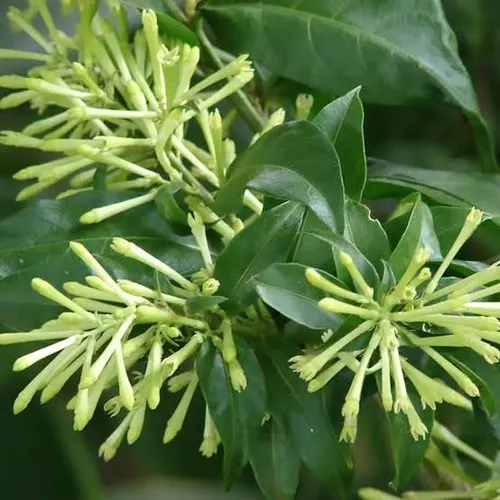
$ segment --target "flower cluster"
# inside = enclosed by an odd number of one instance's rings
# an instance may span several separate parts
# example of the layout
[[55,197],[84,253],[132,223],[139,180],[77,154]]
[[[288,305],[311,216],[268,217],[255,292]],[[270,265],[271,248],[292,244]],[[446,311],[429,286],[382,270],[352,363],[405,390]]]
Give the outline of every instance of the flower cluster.
[[[355,441],[361,393],[366,376],[371,373],[380,374],[381,398],[386,411],[402,412],[406,413],[414,439],[428,432],[407,392],[407,381],[411,383],[421,398],[422,406],[435,407],[436,403],[445,402],[466,407],[470,405],[468,399],[439,380],[434,380],[411,363],[400,353],[400,346],[404,345],[420,349],[450,377],[467,396],[479,396],[479,389],[469,376],[438,351],[440,347],[468,347],[481,355],[491,364],[500,360],[500,351],[493,344],[500,344],[500,303],[481,301],[499,293],[500,267],[495,264],[466,278],[446,284],[441,280],[458,251],[482,221],[482,212],[472,209],[451,248],[434,273],[425,265],[431,255],[427,248],[420,248],[415,252],[402,276],[391,290],[378,300],[374,299],[374,291],[365,280],[350,255],[341,251],[340,260],[349,273],[358,291],[353,292],[328,280],[313,268],[306,269],[306,277],[311,285],[331,295],[319,301],[319,307],[324,311],[358,318],[360,324],[340,338],[326,339],[327,345],[315,351],[291,358],[292,368],[309,383],[309,391],[315,391],[321,388],[346,367],[355,372],[342,411],[344,422],[341,439]],[[349,349],[353,342],[365,338],[365,347]]]
[[[218,282],[212,278],[192,282],[130,241],[114,237],[112,249],[120,254],[140,262],[166,277],[171,284],[168,294],[128,280],[114,280],[88,250],[79,242],[72,242],[69,247],[94,273],[86,278],[86,283],[68,282],[63,285],[66,295],[44,280],[35,277],[31,285],[38,293],[64,307],[67,311],[32,332],[0,334],[0,345],[38,341],[54,342],[15,360],[14,371],[23,370],[51,356],[56,355],[31,381],[20,393],[14,403],[14,414],[23,411],[39,391],[42,404],[56,396],[71,378],[79,372],[78,392],[67,405],[74,413],[74,428],[81,431],[92,418],[105,391],[117,386],[119,392],[105,403],[104,408],[114,416],[123,408],[128,412],[117,428],[101,447],[100,453],[107,461],[113,456],[125,436],[130,444],[140,437],[147,408],[154,409],[159,405],[162,386],[167,382],[169,392],[184,391],[178,406],[168,421],[163,439],[165,443],[171,441],[181,429],[198,382],[196,372],[190,362],[203,342],[211,341],[219,348],[229,373],[234,390],[240,391],[246,388],[246,377],[238,360],[232,330],[238,328],[238,322],[228,318],[219,307],[193,314],[189,307],[189,300],[214,294],[218,287]],[[219,440],[217,431],[207,408],[203,442],[200,449],[205,456],[215,454]],[[131,381],[128,375],[141,359],[146,359],[146,370]],[[187,366],[184,372],[178,373],[181,366]]]
[[[444,447],[473,461],[491,471],[497,471],[498,467],[493,461],[468,445],[441,423],[434,421],[431,433],[431,437],[425,458],[437,468],[446,467],[448,475],[455,476],[456,465],[439,449]],[[405,500],[433,500],[456,499],[460,498],[467,499],[492,500],[497,499],[500,492],[500,482],[496,479],[492,479],[483,483],[470,487],[465,491],[456,492],[448,491],[407,491],[401,496]],[[398,497],[372,488],[362,488],[359,492],[359,497],[363,500],[402,500]],[[463,476],[457,477],[457,479],[463,479]]]
[[[145,190],[144,194],[120,203],[94,209],[82,216],[82,224],[95,223],[129,209],[155,200],[160,188],[167,185],[179,189],[204,206],[204,221],[218,218],[209,208],[214,198],[213,191],[223,184],[226,169],[236,156],[234,142],[225,137],[228,123],[223,121],[218,110],[210,111],[215,105],[240,89],[253,78],[253,70],[246,56],[236,58],[213,74],[205,75],[198,66],[200,55],[199,48],[174,41],[165,44],[160,32],[155,11],[142,10],[142,27],[135,32],[133,42],[129,43],[129,31],[126,12],[117,0],[108,1],[113,23],[97,14],[97,1],[79,2],[80,16],[74,36],[70,38],[57,29],[45,0],[30,2],[30,8],[25,13],[13,8],[8,12],[12,23],[31,37],[46,53],[5,50],[0,51],[0,58],[14,57],[37,62],[27,76],[5,75],[0,77],[0,87],[16,90],[0,101],[0,109],[15,107],[27,102],[41,113],[50,108],[60,108],[57,113],[29,124],[21,133],[6,130],[0,140],[3,144],[62,153],[62,158],[27,167],[15,174],[17,180],[36,180],[18,194],[19,201],[34,196],[63,179],[69,181],[69,188],[58,196],[63,197],[93,189],[96,172],[101,175],[106,189],[113,191],[136,189]],[[206,143],[206,149],[200,148],[185,137],[186,125],[194,119],[197,123]],[[251,193],[246,191],[243,202],[255,213],[261,214],[263,204]],[[38,14],[45,23],[48,35],[41,34],[30,22]],[[283,121],[283,112],[278,112],[263,130]]]

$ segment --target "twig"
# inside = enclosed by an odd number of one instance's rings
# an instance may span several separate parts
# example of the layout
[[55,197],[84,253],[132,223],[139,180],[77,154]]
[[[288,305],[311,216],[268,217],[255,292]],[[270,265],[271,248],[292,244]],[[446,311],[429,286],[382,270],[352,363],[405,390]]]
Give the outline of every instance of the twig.
[[[245,93],[241,90],[229,96],[239,113],[252,129],[255,133],[261,131],[264,125],[263,117],[257,112]],[[208,38],[203,28],[201,19],[199,19],[197,24],[196,33],[201,45],[212,64],[219,70],[225,66],[217,54],[212,44]]]

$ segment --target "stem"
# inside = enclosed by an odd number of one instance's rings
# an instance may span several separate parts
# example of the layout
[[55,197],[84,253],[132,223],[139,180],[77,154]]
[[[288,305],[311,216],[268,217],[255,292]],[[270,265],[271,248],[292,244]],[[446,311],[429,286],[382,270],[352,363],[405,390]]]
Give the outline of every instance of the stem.
[[[260,132],[262,129],[265,123],[263,119],[258,113],[248,98],[244,91],[240,89],[229,97],[240,114],[254,132]],[[197,24],[196,33],[199,39],[201,46],[205,51],[208,58],[217,69],[221,69],[225,66],[217,54],[214,47],[208,38],[203,28],[202,21],[201,18]]]
[[169,10],[171,15],[179,21],[183,23],[187,23],[189,21],[187,17],[177,4],[175,0],[164,0],[168,9]]

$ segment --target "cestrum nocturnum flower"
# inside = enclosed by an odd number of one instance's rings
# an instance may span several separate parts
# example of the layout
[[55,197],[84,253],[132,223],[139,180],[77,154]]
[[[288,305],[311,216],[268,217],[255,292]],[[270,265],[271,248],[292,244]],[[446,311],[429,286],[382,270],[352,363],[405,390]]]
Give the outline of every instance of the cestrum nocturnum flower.
[[[191,313],[186,305],[190,299],[207,296],[205,284],[210,283],[211,292],[216,290],[215,280],[208,277],[204,282],[194,283],[132,242],[121,238],[114,238],[111,247],[117,253],[145,264],[168,279],[170,286],[168,294],[128,280],[115,280],[80,242],[71,242],[70,249],[93,273],[85,278],[85,284],[74,282],[63,283],[65,294],[40,277],[31,281],[35,291],[63,307],[67,310],[32,332],[8,333],[0,334],[0,345],[40,341],[49,344],[17,359],[12,367],[16,371],[24,370],[41,361],[54,356],[20,393],[14,403],[14,414],[23,411],[39,391],[42,404],[56,396],[72,377],[79,373],[77,393],[66,406],[74,412],[74,430],[82,430],[92,418],[104,393],[117,386],[117,394],[105,403],[104,408],[113,416],[123,409],[127,412],[122,421],[100,448],[100,453],[106,461],[112,458],[125,437],[130,444],[136,441],[141,434],[147,408],[156,409],[159,404],[163,385],[167,382],[169,392],[183,392],[178,405],[166,425],[163,441],[168,444],[181,429],[198,383],[198,378],[192,363],[201,344],[207,341],[213,342],[220,350],[235,391],[245,390],[246,384],[245,374],[238,360],[232,331],[239,327],[220,309],[212,308],[209,313]],[[216,452],[220,438],[207,406],[201,453],[208,457]],[[141,359],[146,360],[145,371],[132,381],[128,375]],[[181,366],[186,366],[186,370],[180,373]]]
[[[491,471],[495,471],[497,467],[493,461],[464,442],[454,434],[444,425],[434,420],[431,432],[431,439],[425,455],[426,460],[438,467],[449,461],[437,445],[436,441],[448,448],[465,456],[469,459]],[[500,481],[495,478],[476,485],[470,488],[466,491],[407,491],[401,496],[405,500],[419,500],[470,499],[490,500],[498,498],[500,491]],[[358,491],[359,498],[363,500],[401,500],[401,498],[381,491],[373,488],[363,488]]]
[[[469,347],[491,364],[500,361],[500,351],[494,344],[500,343],[500,303],[483,301],[500,292],[500,268],[497,263],[467,277],[446,284],[441,279],[461,247],[481,223],[483,214],[478,209],[471,209],[455,241],[437,269],[432,273],[429,267],[425,267],[431,253],[425,247],[417,249],[404,272],[393,288],[376,301],[372,290],[348,253],[340,252],[340,260],[350,275],[358,291],[353,292],[328,280],[314,269],[308,268],[305,275],[309,283],[329,295],[317,303],[322,310],[358,318],[357,326],[339,338],[333,335],[319,351],[308,352],[291,358],[291,367],[305,380],[309,382],[309,392],[319,390],[346,367],[354,372],[354,377],[347,393],[342,411],[344,423],[340,439],[355,441],[361,393],[366,376],[372,373],[379,374],[381,399],[386,411],[402,412],[406,414],[413,437],[417,439],[428,432],[408,394],[407,383],[411,384],[420,396],[422,406],[435,407],[436,403],[444,402],[467,407],[471,403],[461,393],[422,372],[400,353],[400,346],[409,346],[422,351],[448,375],[468,397],[479,396],[479,389],[469,376],[440,352],[439,348]],[[350,348],[354,341],[366,338],[365,347]]]
[[[173,184],[187,195],[196,196],[208,206],[214,201],[213,191],[223,184],[226,170],[235,157],[233,142],[223,134],[221,116],[214,106],[246,85],[253,77],[253,70],[247,56],[242,55],[210,75],[203,74],[198,66],[200,50],[175,40],[166,44],[159,30],[157,15],[151,10],[142,10],[142,27],[136,31],[131,44],[128,39],[127,13],[117,0],[109,0],[111,23],[97,12],[98,0],[78,2],[80,17],[73,37],[69,37],[56,28],[46,0],[32,1],[26,13],[12,7],[8,15],[13,24],[33,39],[45,53],[10,50],[0,50],[0,58],[20,58],[36,63],[27,76],[11,75],[0,76],[0,86],[15,91],[0,100],[0,110],[28,103],[41,114],[48,108],[60,108],[58,113],[31,123],[21,133],[5,130],[0,140],[3,144],[62,153],[62,158],[26,167],[13,176],[19,180],[35,180],[18,194],[19,201],[32,197],[63,179],[69,181],[69,188],[58,196],[64,197],[92,189],[99,164],[104,184],[110,191],[145,190],[144,194],[120,203],[94,209],[82,215],[81,223],[92,224],[154,200],[161,188]],[[197,122],[207,145],[206,151],[184,137],[187,123],[193,119]],[[244,202],[254,213],[261,214],[263,204],[248,190],[244,196]],[[31,23],[35,16],[41,17],[48,34],[43,34]]]

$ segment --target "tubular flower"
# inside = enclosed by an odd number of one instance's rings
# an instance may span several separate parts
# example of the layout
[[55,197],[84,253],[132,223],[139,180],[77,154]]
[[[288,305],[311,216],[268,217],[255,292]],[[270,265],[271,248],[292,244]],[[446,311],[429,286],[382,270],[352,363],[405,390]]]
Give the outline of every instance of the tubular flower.
[[[74,430],[83,430],[92,418],[101,399],[109,389],[116,388],[117,393],[103,405],[111,415],[117,415],[122,409],[127,412],[120,424],[100,448],[100,453],[106,461],[112,458],[125,437],[129,444],[135,442],[141,434],[147,408],[154,409],[159,405],[162,388],[166,382],[171,392],[183,392],[178,406],[167,424],[164,437],[165,444],[173,439],[181,429],[191,401],[198,384],[198,376],[191,367],[202,342],[212,341],[220,349],[235,391],[240,391],[246,388],[246,375],[238,361],[233,336],[233,325],[222,310],[213,307],[209,312],[192,313],[188,305],[189,300],[206,297],[202,288],[183,276],[166,264],[131,242],[120,238],[114,238],[111,248],[118,253],[141,262],[168,278],[172,288],[167,293],[127,280],[115,280],[83,245],[77,242],[70,243],[71,250],[92,272],[83,283],[65,282],[61,291],[42,279],[36,278],[31,282],[35,291],[67,310],[32,332],[0,334],[0,345],[41,341],[49,344],[15,360],[13,370],[24,370],[45,359],[53,357],[21,392],[14,402],[14,414],[23,411],[39,391],[41,403],[47,402],[58,394],[72,377],[78,374],[78,390],[66,406],[74,412]],[[214,454],[220,438],[207,409],[207,414],[201,452],[207,457]],[[141,359],[146,361],[144,372],[132,380],[129,375]],[[189,370],[179,373],[181,366],[187,366]]]
[[[95,176],[99,175],[108,191],[124,191],[130,189],[144,189],[144,194],[126,201],[94,209],[82,215],[81,223],[92,224],[163,196],[160,187],[173,187],[210,205],[214,199],[214,191],[223,183],[227,168],[234,158],[234,143],[222,137],[221,118],[217,110],[209,113],[210,109],[241,88],[253,78],[253,70],[245,54],[214,73],[193,81],[193,77],[198,73],[199,49],[176,41],[166,45],[160,33],[156,14],[150,10],[142,11],[142,27],[136,31],[133,42],[129,43],[126,11],[117,1],[110,0],[112,23],[98,14],[96,0],[78,3],[80,16],[74,36],[70,38],[57,29],[48,8],[46,0],[39,0],[26,13],[12,8],[9,14],[12,23],[36,41],[41,49],[40,53],[0,50],[0,58],[19,58],[31,60],[36,63],[27,76],[11,75],[0,76],[0,86],[14,91],[0,101],[0,110],[28,103],[42,114],[48,107],[60,109],[53,115],[31,123],[21,132],[5,131],[0,139],[3,144],[61,153],[62,158],[30,166],[16,173],[14,177],[19,180],[35,180],[18,194],[19,201],[34,196],[63,179],[69,180],[69,189],[58,196],[63,197],[93,189]],[[183,137],[187,123],[193,119],[199,123],[207,146],[206,151]],[[262,212],[262,204],[251,192],[245,192],[244,203],[256,213]],[[48,34],[42,34],[31,24],[36,15],[43,19]],[[68,51],[76,51],[78,60],[68,56]],[[71,8],[74,2],[65,1],[62,6]]]
[[494,478],[478,484],[470,488],[466,491],[411,491],[405,492],[402,496],[403,500],[453,500],[457,499],[472,500],[494,500],[498,498],[500,494],[500,481],[498,478]]
[[354,442],[361,394],[365,379],[369,374],[378,373],[382,403],[386,411],[402,412],[406,414],[413,437],[417,439],[428,431],[420,418],[408,391],[409,382],[420,396],[422,406],[435,407],[436,403],[445,402],[464,407],[470,406],[469,401],[457,391],[425,374],[407,360],[400,351],[401,345],[420,349],[450,377],[468,397],[479,396],[479,388],[462,369],[439,352],[440,348],[468,347],[482,356],[488,363],[497,363],[500,359],[500,352],[496,345],[500,343],[500,303],[483,301],[500,292],[500,267],[495,264],[466,278],[453,280],[451,284],[442,284],[441,279],[459,250],[481,222],[483,213],[472,208],[453,245],[434,273],[425,267],[430,255],[428,249],[420,248],[415,252],[406,269],[394,287],[378,300],[374,299],[374,293],[349,255],[341,252],[340,258],[359,291],[353,292],[329,281],[313,268],[306,269],[306,278],[311,285],[329,294],[318,302],[319,308],[325,311],[357,318],[357,326],[346,333],[326,335],[324,346],[319,350],[296,356],[290,360],[292,369],[308,382],[310,392],[321,388],[346,367],[355,373],[343,405],[344,426],[340,438]]

